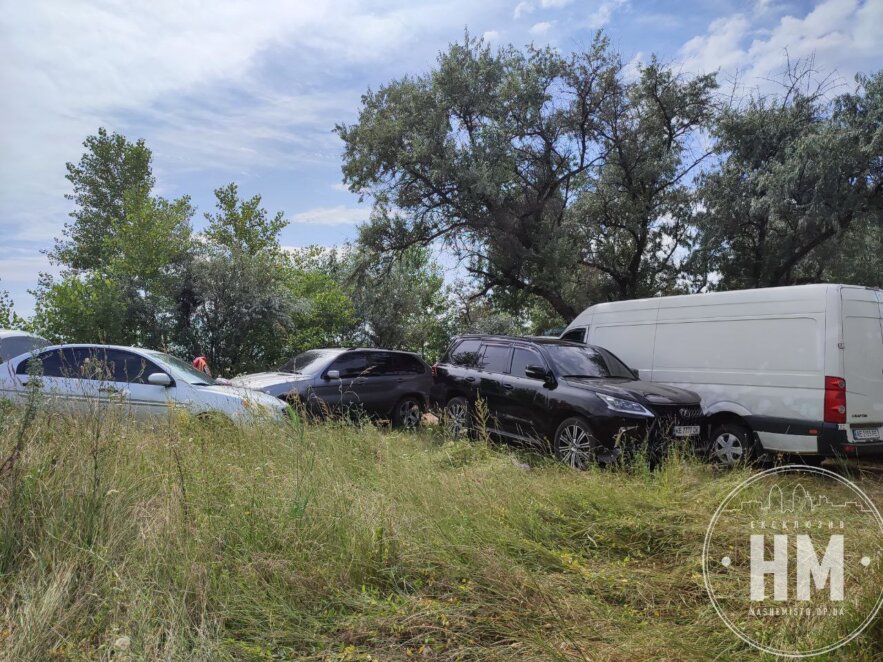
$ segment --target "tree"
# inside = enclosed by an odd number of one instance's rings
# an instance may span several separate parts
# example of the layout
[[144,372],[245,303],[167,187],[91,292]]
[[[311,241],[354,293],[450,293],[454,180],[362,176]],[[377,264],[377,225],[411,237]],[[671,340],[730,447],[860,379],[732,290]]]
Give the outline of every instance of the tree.
[[12,329],[24,329],[27,325],[26,320],[22,318],[15,312],[13,302],[7,290],[0,290],[0,328]]
[[68,272],[57,281],[47,274],[41,274],[37,288],[32,292],[36,300],[32,325],[35,332],[55,342],[98,342],[127,345],[135,344],[137,330],[132,328],[132,318],[129,308],[129,301],[117,282],[110,278],[93,273],[83,276]]
[[229,253],[211,248],[192,264],[192,283],[195,303],[188,311],[187,319],[179,325],[178,341],[190,356],[205,355],[217,374],[233,374],[246,371],[262,370],[281,363],[286,354],[287,340],[295,318],[295,303],[274,255],[263,254],[253,255],[240,251]]
[[639,82],[626,80],[621,61],[600,34],[587,52],[565,56],[552,49],[529,48],[523,53],[509,46],[492,53],[488,45],[467,36],[465,43],[452,45],[429,75],[399,79],[363,96],[358,124],[336,127],[345,144],[343,172],[351,191],[374,198],[375,208],[371,222],[361,230],[360,243],[378,252],[401,252],[412,246],[440,242],[457,256],[478,285],[477,294],[511,295],[520,293],[545,300],[559,316],[569,319],[597,297],[634,296],[670,287],[678,250],[688,239],[684,221],[688,178],[704,155],[693,156],[686,150],[710,115],[714,77],[682,79],[655,61],[642,70]]
[[77,205],[70,215],[75,220],[64,227],[64,239],[56,239],[54,250],[50,252],[50,259],[76,270],[100,269],[105,263],[105,242],[116,235],[119,226],[126,218],[125,197],[128,192],[138,191],[146,195],[152,190],[155,181],[152,172],[152,155],[142,139],[132,143],[119,133],[108,134],[105,128],[99,128],[97,135],[87,137],[83,144],[86,149],[78,164],[67,163],[67,178],[73,188],[73,192],[65,196]]
[[[826,279],[838,272],[825,265],[830,259],[842,260],[840,250],[852,227],[863,228],[871,238],[880,222],[883,205],[883,74],[859,79],[859,90],[829,101],[825,84],[814,84],[812,70],[805,64],[790,68],[784,93],[779,96],[754,96],[743,106],[725,109],[714,128],[723,162],[720,169],[704,175],[700,197],[704,210],[697,216],[702,235],[701,250],[705,268],[720,274],[719,288],[728,289],[796,284]],[[878,255],[877,272],[881,271]]]
[[386,261],[366,250],[357,250],[350,253],[344,276],[359,325],[354,334],[355,343],[371,346],[416,351],[436,355],[447,343],[451,333],[447,327],[450,305],[444,289],[444,279],[439,266],[431,257],[428,248],[413,247]]
[[581,194],[572,209],[573,229],[579,245],[581,263],[601,278],[595,285],[603,299],[628,299],[676,292],[683,259],[693,244],[694,230],[692,223],[694,197],[691,178],[713,153],[698,142],[700,134],[713,118],[712,94],[717,86],[713,76],[683,79],[653,58],[647,66],[641,68],[638,82],[622,85],[611,103],[603,107],[597,121],[605,158],[592,170],[590,184]]
[[217,215],[205,214],[209,224],[204,234],[209,241],[232,251],[238,251],[254,255],[263,251],[279,249],[278,235],[288,224],[280,210],[271,220],[266,210],[260,206],[262,198],[258,194],[247,200],[238,198],[238,188],[235,183],[231,183],[215,190]]

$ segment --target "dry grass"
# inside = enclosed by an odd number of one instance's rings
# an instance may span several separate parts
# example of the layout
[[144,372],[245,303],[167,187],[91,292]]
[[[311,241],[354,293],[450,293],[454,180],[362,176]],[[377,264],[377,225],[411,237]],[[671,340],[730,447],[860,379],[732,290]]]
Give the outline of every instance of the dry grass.
[[[341,424],[213,429],[185,419],[142,428],[110,417],[98,421],[39,417],[21,433],[22,413],[0,412],[0,450],[6,456],[22,438],[22,454],[0,480],[0,658],[18,660],[172,660],[415,659],[514,660],[555,659],[630,660],[756,659],[758,655],[724,628],[704,594],[700,555],[707,521],[721,499],[746,473],[719,473],[691,458],[674,458],[653,474],[640,464],[626,470],[573,472],[545,458],[486,443],[445,440],[437,429],[414,434],[384,432],[373,427]],[[842,652],[841,659],[879,660],[880,624]],[[883,496],[880,480],[868,475],[861,484],[873,496]]]

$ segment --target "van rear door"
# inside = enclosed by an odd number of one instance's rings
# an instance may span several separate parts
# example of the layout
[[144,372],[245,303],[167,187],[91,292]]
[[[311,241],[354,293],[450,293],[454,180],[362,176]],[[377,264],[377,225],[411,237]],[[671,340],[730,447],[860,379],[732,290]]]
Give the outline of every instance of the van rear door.
[[843,322],[844,360],[844,374],[847,392],[846,397],[847,421],[853,429],[857,426],[883,427],[883,293],[872,289],[843,287],[841,291]]

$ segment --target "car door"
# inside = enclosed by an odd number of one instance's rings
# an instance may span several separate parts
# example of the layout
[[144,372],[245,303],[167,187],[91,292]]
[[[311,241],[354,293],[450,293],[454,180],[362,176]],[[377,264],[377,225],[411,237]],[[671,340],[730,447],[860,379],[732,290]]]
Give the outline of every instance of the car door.
[[395,373],[393,368],[392,353],[381,351],[365,351],[366,365],[364,370],[353,382],[352,388],[362,407],[366,411],[372,413],[385,414],[389,413],[399,398],[397,394],[397,387],[402,381],[401,377]]
[[100,404],[99,399],[98,383],[89,378],[89,365],[83,365],[80,348],[58,348],[41,352],[36,356],[22,361],[17,365],[16,376],[20,384],[26,389],[28,384],[35,379],[39,380],[46,407],[50,410],[68,414],[81,414],[95,411]]
[[506,427],[505,431],[517,437],[532,440],[538,440],[548,433],[546,422],[548,418],[548,393],[542,380],[526,377],[526,368],[530,365],[537,365],[548,368],[546,362],[537,350],[528,347],[514,346],[509,374],[501,377],[501,381],[504,397],[501,407],[501,421]]
[[478,378],[478,368],[483,349],[480,340],[471,338],[459,341],[451,350],[447,360],[439,372],[445,381],[448,391],[455,393],[463,393],[470,402],[474,402],[477,396]]
[[127,412],[143,420],[165,415],[174,402],[174,387],[149,384],[147,380],[149,375],[157,372],[166,374],[168,373],[146,358],[132,352],[116,349],[108,349],[103,356],[109,368],[109,374],[114,380],[103,385],[108,399],[117,399],[120,404],[125,406]]
[[396,395],[395,402],[399,401],[404,396],[410,394],[420,394],[424,401],[428,401],[430,389],[432,385],[432,376],[429,367],[420,359],[413,355],[401,352],[392,352],[391,357],[391,372],[395,375],[396,381],[395,391]]
[[[334,360],[322,374],[319,381],[313,388],[313,395],[329,409],[337,412],[361,409],[361,401],[354,388],[356,380],[365,373],[367,366],[367,358],[364,351],[350,351],[342,354]],[[339,377],[335,379],[328,376],[331,371],[339,371]]]
[[482,344],[482,350],[477,372],[477,395],[487,406],[488,419],[485,423],[489,429],[496,431],[504,431],[510,427],[505,420],[506,414],[506,393],[502,384],[502,380],[509,369],[511,358],[512,348],[510,344],[495,342],[487,342]]

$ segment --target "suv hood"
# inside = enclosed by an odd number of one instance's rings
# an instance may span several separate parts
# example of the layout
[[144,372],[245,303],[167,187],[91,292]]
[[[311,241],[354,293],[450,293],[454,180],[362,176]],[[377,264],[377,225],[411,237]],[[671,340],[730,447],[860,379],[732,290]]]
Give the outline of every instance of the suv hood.
[[296,382],[310,379],[310,375],[281,372],[266,372],[249,374],[236,377],[232,381],[233,386],[238,386],[255,389],[264,389],[268,387],[292,384]]
[[613,396],[635,400],[643,404],[656,405],[691,405],[700,403],[700,396],[694,392],[682,388],[639,380],[627,380],[619,378],[562,378],[561,381],[573,387],[580,388]]

